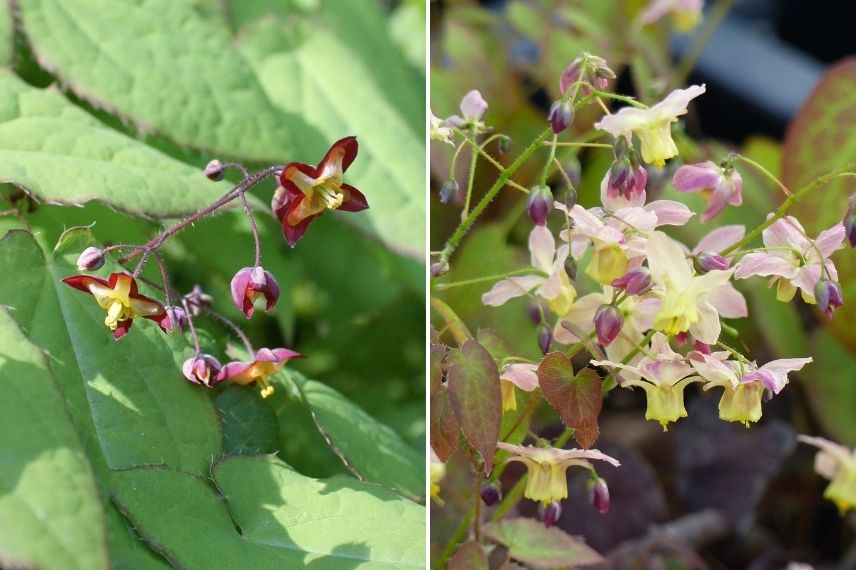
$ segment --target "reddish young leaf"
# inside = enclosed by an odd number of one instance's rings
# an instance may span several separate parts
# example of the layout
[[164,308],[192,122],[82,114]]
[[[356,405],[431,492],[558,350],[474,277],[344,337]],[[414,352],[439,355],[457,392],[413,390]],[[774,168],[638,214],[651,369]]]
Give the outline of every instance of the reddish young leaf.
[[559,413],[563,423],[574,430],[574,437],[581,447],[589,449],[598,436],[599,430],[597,421],[602,405],[601,380],[592,369],[585,369],[575,376],[570,359],[562,353],[554,352],[544,358],[538,368],[539,383],[543,394],[548,403]]
[[460,424],[452,409],[449,399],[449,391],[446,385],[441,385],[432,394],[430,398],[430,440],[432,448],[440,461],[446,462],[456,449],[460,430]]
[[487,557],[481,545],[475,541],[469,541],[460,546],[453,556],[449,561],[447,568],[449,570],[489,570]]
[[483,528],[483,534],[488,538],[508,548],[510,557],[533,568],[577,567],[605,563],[604,558],[581,540],[571,536],[556,527],[545,527],[543,523],[529,518],[515,518],[487,524]]
[[501,420],[501,394],[498,369],[494,359],[487,350],[476,341],[470,340],[464,343],[460,352],[455,353],[453,362],[448,372],[448,381],[451,405],[468,441],[483,456],[486,473],[492,469]]

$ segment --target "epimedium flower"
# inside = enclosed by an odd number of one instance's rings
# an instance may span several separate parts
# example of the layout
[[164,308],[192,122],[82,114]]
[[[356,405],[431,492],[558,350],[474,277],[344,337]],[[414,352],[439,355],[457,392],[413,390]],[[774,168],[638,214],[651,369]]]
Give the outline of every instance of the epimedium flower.
[[528,468],[528,479],[524,494],[526,498],[546,504],[567,498],[568,493],[566,471],[569,467],[576,466],[585,468],[593,471],[594,467],[589,460],[596,460],[605,461],[616,467],[621,466],[617,460],[597,450],[545,448],[515,445],[499,442],[497,447],[511,453],[506,462],[517,461],[523,463]]
[[183,363],[182,370],[184,377],[191,383],[211,388],[221,381],[219,374],[222,367],[219,361],[213,356],[203,353],[199,353],[193,357],[188,359]]
[[123,272],[111,273],[107,280],[85,275],[77,275],[63,279],[64,283],[76,289],[94,296],[100,307],[106,311],[105,324],[111,331],[116,340],[121,339],[129,330],[135,318],[142,317],[157,322],[162,329],[166,331],[168,316],[162,304],[155,300],[140,294],[135,278],[131,275]]
[[653,328],[670,336],[687,331],[696,339],[708,344],[715,344],[721,331],[720,316],[719,312],[712,302],[712,294],[728,283],[734,270],[714,270],[702,275],[696,275],[680,245],[662,232],[651,232],[647,242],[647,255],[650,272],[654,281],[658,286],[655,290],[661,299],[660,309],[654,318]]
[[298,352],[283,348],[277,348],[273,349],[261,348],[256,353],[251,361],[246,362],[234,361],[223,366],[217,378],[217,382],[228,381],[244,386],[254,383],[260,387],[262,398],[266,398],[274,393],[274,389],[270,382],[270,377],[275,374],[291,359],[302,357]]
[[623,136],[629,140],[634,132],[639,137],[641,144],[641,153],[644,161],[658,166],[664,166],[666,160],[678,155],[678,150],[671,136],[671,123],[676,122],[678,117],[686,113],[689,102],[706,91],[705,85],[693,85],[686,89],[679,89],[672,92],[662,101],[649,108],[625,107],[613,114],[603,117],[594,127],[609,133],[616,137]]
[[557,314],[563,314],[570,308],[576,297],[576,292],[565,269],[565,262],[569,253],[569,246],[564,244],[556,248],[555,238],[547,227],[535,225],[529,236],[529,248],[531,256],[531,265],[537,272],[532,274],[509,277],[496,283],[491,289],[482,296],[482,303],[491,306],[501,306],[510,299],[526,295],[533,291],[547,302],[548,307]]
[[231,291],[233,300],[236,306],[244,313],[247,318],[251,318],[254,312],[254,302],[259,296],[263,296],[266,302],[266,310],[271,310],[275,305],[279,297],[280,291],[277,281],[271,273],[260,266],[256,266],[252,268],[246,267],[236,273],[231,282]]
[[837,271],[829,255],[844,246],[845,231],[842,223],[838,223],[832,227],[821,232],[815,240],[811,240],[800,223],[793,216],[786,216],[772,224],[761,233],[766,251],[746,254],[736,266],[734,275],[738,280],[756,276],[770,277],[769,286],[777,285],[777,299],[786,302],[792,300],[798,288],[804,301],[811,304],[816,303],[815,294],[815,287],[823,275],[823,267],[830,280],[837,281]]
[[500,384],[502,400],[502,411],[517,410],[517,401],[515,391],[515,387],[527,392],[533,391],[539,386],[537,373],[538,365],[526,363],[513,363],[505,365],[500,373]]
[[447,124],[460,128],[467,128],[472,127],[479,131],[484,130],[485,126],[481,119],[488,108],[488,104],[484,99],[478,90],[470,90],[462,99],[460,103],[460,110],[463,116],[454,115],[446,119]]
[[641,24],[649,24],[659,20],[670,13],[674,27],[681,33],[687,33],[694,29],[698,24],[701,18],[704,5],[704,0],[651,0],[644,9],[640,15],[639,20]]
[[722,167],[710,161],[706,161],[702,163],[681,166],[675,173],[672,179],[672,184],[679,192],[696,192],[701,191],[707,200],[707,204],[701,215],[702,222],[707,222],[715,217],[728,205],[738,206],[742,204],[742,193],[743,183],[741,175],[731,166]]
[[430,126],[429,131],[430,135],[430,139],[446,143],[453,146],[455,146],[451,139],[452,132],[451,128],[445,126],[444,121],[433,114],[433,112],[429,111],[430,119]]
[[358,145],[356,137],[350,135],[334,143],[317,166],[294,162],[285,166],[279,178],[279,184],[272,201],[272,208],[282,227],[284,236],[288,244],[292,247],[302,238],[311,222],[326,210],[339,210],[347,212],[359,212],[369,207],[365,196],[354,187],[343,182],[343,176],[358,154]]
[[750,422],[756,422],[762,417],[762,400],[766,390],[774,395],[779,393],[788,382],[788,373],[798,371],[811,362],[812,358],[781,359],[772,361],[760,367],[753,362],[729,360],[729,352],[719,352],[708,354],[695,351],[689,354],[690,363],[706,382],[703,389],[707,390],[721,386],[724,390],[719,403],[719,416],[722,420],[742,423],[748,427]]
[[688,416],[684,404],[684,390],[690,383],[702,381],[693,367],[686,363],[684,357],[672,350],[667,337],[661,333],[655,333],[652,338],[650,348],[643,359],[635,366],[609,361],[592,361],[593,365],[612,367],[633,372],[639,379],[625,379],[620,385],[624,387],[640,387],[646,392],[647,406],[645,418],[659,422],[665,431],[669,423]]
[[815,471],[822,476],[831,481],[822,495],[836,504],[842,516],[856,505],[856,451],[821,437],[798,435],[796,439],[820,449],[815,458]]

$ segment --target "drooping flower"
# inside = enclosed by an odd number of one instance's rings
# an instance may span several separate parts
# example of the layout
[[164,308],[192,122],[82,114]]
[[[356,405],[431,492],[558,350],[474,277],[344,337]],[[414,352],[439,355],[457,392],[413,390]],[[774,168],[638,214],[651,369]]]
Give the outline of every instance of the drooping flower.
[[716,216],[728,205],[738,206],[742,204],[742,193],[743,183],[741,175],[732,167],[722,167],[710,161],[706,161],[702,163],[681,166],[675,173],[672,180],[672,184],[679,192],[696,192],[701,191],[707,200],[707,205],[701,215],[702,222],[708,222]]
[[742,423],[748,427],[749,422],[757,422],[762,415],[762,400],[766,390],[775,395],[779,393],[788,381],[788,373],[800,370],[807,364],[812,362],[812,358],[782,359],[772,361],[760,367],[754,363],[729,360],[729,352],[719,352],[708,354],[693,351],[689,356],[690,362],[700,376],[707,381],[702,389],[707,390],[717,387],[722,387],[724,391],[719,403],[719,416],[722,420]]
[[301,163],[293,162],[285,166],[279,178],[280,185],[275,192],[272,202],[272,208],[282,227],[284,236],[288,244],[292,247],[302,238],[311,222],[326,210],[339,210],[349,212],[359,212],[369,207],[365,196],[354,187],[343,182],[344,173],[356,158],[358,151],[357,137],[349,136],[334,143],[319,164],[315,167]]
[[513,454],[505,460],[522,462],[528,469],[528,479],[524,494],[526,498],[546,504],[567,498],[568,493],[566,471],[569,467],[577,466],[593,470],[593,466],[589,460],[598,460],[605,461],[616,467],[621,466],[617,460],[595,449],[584,450],[580,449],[572,449],[544,448],[514,445],[499,441],[498,447]]
[[155,300],[140,294],[134,277],[124,272],[117,272],[111,274],[107,280],[85,275],[78,275],[62,279],[64,283],[83,292],[93,295],[101,308],[106,311],[105,324],[112,332],[115,339],[119,340],[127,333],[131,326],[134,318],[141,317],[157,322],[164,329],[163,319],[166,315],[163,305]]
[[665,431],[669,423],[688,416],[684,404],[684,390],[690,383],[702,381],[692,366],[686,363],[684,357],[672,350],[667,337],[661,333],[655,333],[652,338],[650,349],[637,366],[633,366],[611,361],[591,361],[594,365],[612,367],[627,370],[638,375],[639,379],[626,379],[621,383],[622,387],[640,386],[646,392],[647,402],[646,419],[658,421]]
[[740,280],[754,276],[770,277],[769,286],[777,285],[777,299],[786,302],[791,300],[799,288],[804,302],[815,304],[815,287],[823,274],[822,265],[826,270],[827,278],[837,282],[838,277],[836,268],[829,257],[835,251],[842,248],[845,235],[843,224],[839,222],[834,226],[821,232],[815,240],[810,240],[801,224],[791,215],[776,221],[762,232],[763,242],[768,251],[746,254],[736,266],[734,276]]
[[452,132],[451,128],[445,126],[445,122],[441,119],[437,117],[429,110],[430,120],[430,127],[429,131],[430,135],[430,139],[446,143],[453,146],[455,146],[451,139]]
[[517,401],[515,393],[515,387],[527,392],[533,391],[539,386],[537,373],[538,365],[526,363],[512,363],[503,367],[500,373],[500,384],[502,399],[502,411],[517,410]]
[[[703,237],[691,252],[695,257],[698,265],[702,265],[705,272],[716,270],[716,266],[705,266],[698,260],[708,254],[721,251],[742,239],[745,233],[745,227],[741,225],[727,225],[714,229]],[[746,300],[742,293],[735,288],[730,281],[720,287],[713,290],[707,298],[711,305],[716,309],[720,316],[731,319],[748,317],[748,309]],[[729,265],[733,262],[731,256],[722,256],[715,253]]]
[[623,314],[619,308],[612,304],[603,304],[595,311],[594,324],[597,338],[599,343],[606,346],[612,343],[619,334],[623,326],[624,319]]
[[589,490],[591,503],[601,514],[605,514],[609,511],[610,505],[610,499],[609,490],[606,482],[602,477],[597,477],[591,484]]
[[482,303],[491,306],[501,306],[510,299],[526,295],[532,291],[545,300],[552,311],[558,314],[564,314],[570,307],[576,297],[576,292],[565,269],[565,262],[569,253],[569,246],[564,244],[557,248],[552,232],[547,227],[535,226],[529,235],[529,248],[531,256],[531,265],[539,272],[528,275],[513,276],[498,282],[482,296]]
[[261,398],[266,398],[274,393],[274,389],[270,382],[270,377],[275,374],[291,359],[302,357],[298,352],[283,348],[270,349],[261,348],[256,353],[252,361],[246,362],[231,362],[222,367],[217,382],[227,380],[243,386],[255,383],[261,388]]
[[483,130],[486,126],[480,120],[488,108],[488,104],[484,99],[478,90],[470,90],[462,99],[460,103],[460,110],[463,116],[454,115],[446,119],[446,123],[459,128],[467,128],[472,127],[479,131]]
[[184,376],[189,382],[211,388],[221,381],[219,375],[222,367],[219,361],[213,356],[204,353],[200,353],[188,359],[183,363],[182,370]]
[[626,274],[612,282],[612,287],[625,291],[629,295],[642,295],[650,291],[652,285],[652,281],[650,273],[646,267],[641,267],[628,271]]
[[834,502],[842,516],[856,505],[856,449],[852,450],[844,446],[820,437],[797,435],[798,440],[816,447],[820,450],[815,457],[815,471],[831,482],[824,491],[824,497]]
[[835,309],[843,305],[843,296],[840,284],[836,282],[821,278],[817,283],[815,287],[815,298],[820,309],[830,318],[832,319]]
[[641,24],[649,24],[659,20],[670,13],[674,27],[681,33],[687,33],[694,29],[698,24],[701,18],[704,4],[704,0],[651,0],[641,14],[639,20]]
[[654,319],[653,328],[669,335],[675,335],[682,332],[688,332],[695,338],[707,344],[715,344],[721,331],[718,309],[711,302],[712,294],[729,282],[734,269],[724,271],[714,270],[702,275],[696,275],[679,244],[661,232],[651,232],[647,242],[647,255],[649,267],[653,280],[660,286],[655,289],[661,299],[660,309]]
[[165,314],[159,323],[164,332],[171,333],[183,330],[188,326],[188,316],[183,307],[168,305],[164,307]]
[[[569,91],[574,84],[581,80],[598,89],[605,89],[608,85],[608,80],[617,78],[615,74],[608,66],[607,62],[603,58],[584,52],[568,65],[560,78],[560,90],[563,95],[569,95]],[[579,89],[583,95],[591,94],[591,87],[582,82]]]
[[486,506],[490,507],[496,504],[501,500],[502,494],[498,484],[495,482],[483,486],[480,493],[481,499]]
[[679,89],[672,92],[662,101],[647,109],[632,107],[624,107],[614,114],[603,117],[594,127],[609,133],[616,137],[623,136],[629,139],[634,132],[640,138],[642,158],[645,162],[664,167],[666,160],[678,155],[678,150],[671,136],[671,124],[680,116],[687,112],[687,106],[691,100],[705,92],[705,86],[694,85],[686,89]]
[[277,281],[271,273],[260,266],[256,266],[252,268],[246,267],[236,273],[231,282],[231,291],[233,300],[236,306],[244,313],[247,318],[251,318],[254,312],[254,302],[260,296],[264,296],[266,303],[266,310],[271,310],[275,305],[278,299],[280,291]]

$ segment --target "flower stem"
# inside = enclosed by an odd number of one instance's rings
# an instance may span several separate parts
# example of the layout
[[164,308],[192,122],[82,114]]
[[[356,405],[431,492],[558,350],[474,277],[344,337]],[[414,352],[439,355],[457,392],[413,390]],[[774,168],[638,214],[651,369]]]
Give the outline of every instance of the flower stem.
[[240,191],[239,195],[244,211],[250,225],[255,247],[255,261],[254,266],[257,267],[261,265],[261,249],[258,229],[251,209],[245,195],[245,191]]
[[[470,207],[475,175],[479,153],[476,148],[477,145],[473,145],[474,147],[471,152],[466,192],[465,201],[461,216],[462,220],[466,219]],[[476,130],[474,126],[470,128],[468,140],[475,142],[476,134]]]
[[452,288],[488,282],[496,281],[502,279],[506,279],[512,276],[524,274],[543,274],[546,278],[547,275],[533,268],[525,268],[505,273],[459,281],[447,283],[440,283],[433,286],[437,290],[444,290]]

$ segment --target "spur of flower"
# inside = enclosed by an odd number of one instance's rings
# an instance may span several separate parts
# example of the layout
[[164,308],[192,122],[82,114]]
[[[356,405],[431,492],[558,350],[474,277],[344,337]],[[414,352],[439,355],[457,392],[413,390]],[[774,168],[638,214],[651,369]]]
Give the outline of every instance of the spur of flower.
[[759,367],[754,362],[729,360],[730,353],[726,351],[706,354],[695,351],[689,354],[690,362],[697,372],[706,382],[703,389],[708,390],[720,386],[725,390],[719,403],[719,416],[722,420],[742,423],[748,427],[750,422],[757,422],[762,415],[762,398],[767,390],[774,395],[779,393],[788,382],[788,373],[800,370],[807,364],[812,362],[812,358],[778,359]]
[[270,382],[270,377],[277,373],[290,359],[302,357],[299,353],[285,348],[277,348],[273,349],[261,348],[255,354],[251,361],[243,362],[237,361],[228,363],[222,367],[217,378],[217,382],[228,381],[244,386],[254,383],[260,387],[262,398],[266,398],[274,393],[274,389]]
[[643,359],[635,366],[609,361],[592,361],[593,365],[611,367],[629,371],[637,375],[640,379],[630,380],[626,379],[621,383],[622,387],[639,387],[645,390],[647,401],[646,419],[658,421],[665,431],[669,423],[674,422],[683,417],[688,417],[684,404],[684,390],[690,383],[702,381],[693,367],[686,363],[684,357],[672,350],[667,337],[661,333],[655,333],[652,338],[650,348]]
[[792,300],[798,288],[804,301],[811,304],[816,303],[815,288],[819,280],[824,276],[833,281],[837,281],[837,271],[830,257],[833,252],[844,247],[845,229],[841,222],[823,231],[813,240],[809,238],[801,224],[791,215],[778,220],[762,231],[762,237],[766,251],[750,253],[744,256],[736,266],[734,275],[738,280],[756,276],[770,277],[769,286],[777,285],[777,299],[786,302]]
[[671,125],[680,116],[686,113],[689,102],[706,91],[705,86],[694,85],[686,89],[679,89],[672,92],[662,101],[649,108],[625,107],[613,114],[606,116],[593,126],[616,137],[623,136],[630,140],[633,133],[639,137],[641,145],[641,153],[644,161],[658,166],[664,166],[666,160],[678,155],[678,150],[671,136]]
[[535,271],[531,274],[509,277],[498,282],[482,296],[482,303],[491,306],[501,306],[510,299],[526,295],[532,292],[544,299],[551,310],[557,314],[563,314],[569,310],[576,297],[576,292],[565,269],[565,262],[569,254],[569,247],[566,243],[557,248],[552,232],[547,227],[535,225],[529,236],[529,248],[531,256],[531,264]]
[[568,495],[566,471],[569,467],[578,466],[593,471],[594,467],[589,460],[596,460],[605,461],[616,467],[621,466],[617,460],[597,450],[545,448],[514,445],[503,442],[498,442],[497,447],[511,453],[506,462],[517,461],[523,463],[528,468],[528,477],[524,495],[528,499],[541,502],[547,504],[565,499]]
[[831,482],[824,491],[824,497],[834,502],[842,516],[856,505],[856,449],[852,450],[846,447],[823,438],[803,435],[797,435],[798,440],[820,449],[815,458],[815,471]]
[[165,332],[169,327],[169,318],[162,304],[155,300],[140,294],[135,278],[131,275],[123,272],[111,273],[107,280],[87,275],[77,275],[63,279],[64,283],[76,289],[93,296],[101,308],[107,312],[104,323],[111,331],[116,340],[121,339],[129,330],[135,318],[142,317],[156,322]]
[[358,145],[356,137],[348,136],[334,143],[317,166],[293,162],[284,167],[279,178],[279,184],[272,201],[272,208],[282,227],[284,236],[288,244],[293,248],[303,236],[310,223],[327,210],[339,210],[349,212],[359,212],[369,207],[365,196],[354,187],[343,182],[343,176],[358,154]]
[[503,367],[500,373],[500,383],[502,402],[502,411],[504,412],[517,409],[517,401],[515,391],[515,387],[527,392],[532,392],[539,386],[537,372],[538,365],[526,363],[512,363]]
[[676,171],[672,179],[672,184],[677,191],[684,192],[696,192],[701,191],[707,200],[707,204],[701,215],[702,222],[708,222],[716,216],[728,205],[738,206],[742,204],[742,193],[743,183],[741,175],[731,165],[721,166],[709,161],[697,164],[683,165]]

